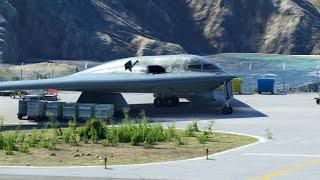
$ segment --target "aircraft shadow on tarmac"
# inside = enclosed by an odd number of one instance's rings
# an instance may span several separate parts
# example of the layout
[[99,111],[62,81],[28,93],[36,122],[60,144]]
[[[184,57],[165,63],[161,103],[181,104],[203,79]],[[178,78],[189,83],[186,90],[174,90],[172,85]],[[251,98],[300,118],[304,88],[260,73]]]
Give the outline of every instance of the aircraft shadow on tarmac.
[[[214,119],[218,120],[240,118],[248,118],[263,117],[267,117],[267,115],[238,100],[234,98],[231,103],[232,107],[234,107],[234,113],[230,115],[222,115],[220,112],[221,104],[218,103],[214,105],[206,106],[193,106],[191,103],[187,102],[180,103],[180,105],[175,107],[156,107],[152,104],[130,104],[131,113],[130,114],[133,118],[137,118],[142,109],[145,111],[150,121],[164,122],[169,121],[188,121],[200,119],[203,120],[210,120]],[[117,120],[120,120],[122,118],[120,114],[117,114]]]

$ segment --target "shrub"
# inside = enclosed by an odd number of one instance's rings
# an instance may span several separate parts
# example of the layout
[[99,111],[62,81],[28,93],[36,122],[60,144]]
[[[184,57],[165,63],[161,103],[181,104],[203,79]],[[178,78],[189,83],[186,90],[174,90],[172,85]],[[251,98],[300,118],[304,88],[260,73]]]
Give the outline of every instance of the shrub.
[[106,146],[114,146],[112,147],[116,146],[119,141],[118,132],[117,127],[115,126],[113,126],[109,129],[108,129],[105,131],[106,135],[105,134],[106,138],[103,143]]
[[59,140],[56,134],[53,134],[51,140],[54,144],[60,144]]
[[102,144],[104,144],[102,145],[106,147],[111,145],[108,139],[105,139]]
[[4,150],[10,154],[10,152],[12,152],[15,148],[15,140],[13,135],[11,134],[7,134],[9,135],[4,136],[3,140],[4,142]]
[[152,143],[150,141],[146,140],[143,142],[143,144],[144,148],[148,149],[152,148]]
[[2,134],[0,132],[0,150],[3,150],[4,148],[4,140]]
[[2,116],[0,116],[0,132],[1,132],[3,128],[3,123],[4,125],[3,121],[4,121]]
[[38,146],[41,148],[47,148],[48,146],[48,137],[47,139],[46,135],[44,131],[42,131],[39,138],[39,142]]
[[26,137],[25,133],[21,132],[19,132],[18,135],[17,141],[21,143],[23,143],[25,140],[25,135]]
[[130,144],[133,146],[137,146],[139,143],[139,138],[137,133],[135,134],[133,134],[133,136],[131,138]]
[[88,135],[86,129],[86,127],[80,127],[79,129],[78,127],[78,132],[80,141],[87,141],[88,139]]
[[54,129],[55,134],[58,136],[62,136],[62,130],[60,124],[60,123],[57,119],[50,117],[49,119],[51,123],[51,125]]
[[89,133],[90,137],[91,137],[92,143],[97,144],[99,139],[98,133],[96,129],[91,129]]
[[133,124],[133,121],[126,121],[128,120],[125,121],[117,127],[117,131],[119,142],[128,143],[132,140],[131,139],[132,135],[138,131],[137,127]]
[[[96,119],[91,119],[87,121],[84,127],[79,128],[79,132],[80,140],[89,139],[94,139],[97,141],[106,137],[105,134],[105,129],[106,129],[104,121]],[[92,137],[93,134],[96,137]]]
[[19,151],[23,153],[28,153],[29,151],[29,144],[25,142],[23,142],[20,146]]
[[197,134],[196,138],[198,142],[198,143],[203,144],[205,144],[208,139],[208,137],[204,134],[206,133],[202,133],[198,135]]
[[72,131],[70,134],[70,140],[69,144],[72,146],[78,146],[79,145],[77,137],[77,133],[76,135],[75,131]]
[[57,144],[54,138],[49,138],[47,142],[47,147],[45,147],[49,150],[56,150],[56,144]]
[[37,132],[34,130],[33,130],[28,140],[28,142],[30,147],[35,147],[35,146],[37,142]]
[[69,144],[70,141],[71,131],[68,129],[64,131],[63,134],[63,141],[65,144]]
[[164,129],[162,125],[160,124],[154,124],[156,125],[152,125],[150,131],[151,129],[151,133],[154,138],[155,142],[160,142],[165,140],[166,138],[165,139]]
[[206,133],[211,135],[212,134],[214,130],[214,126],[215,122],[211,120],[212,121],[209,121],[207,126],[204,128],[204,132],[206,132]]
[[269,128],[268,127],[265,131],[265,135],[268,140],[272,140],[273,139],[273,135]]
[[180,133],[179,135],[177,135],[174,137],[175,141],[175,146],[179,147],[179,146],[187,144],[187,143],[182,137]]
[[76,130],[77,125],[77,121],[76,118],[74,118],[69,121],[68,122],[68,127],[72,130]]
[[191,122],[193,123],[188,124],[184,132],[184,134],[186,137],[190,137],[194,136],[194,133],[199,131],[198,126],[196,121]]
[[123,107],[122,112],[124,116],[123,122],[124,120],[124,122],[128,122],[132,120],[130,117],[130,108],[124,108]]
[[174,138],[176,133],[175,123],[173,122],[172,122],[168,124],[168,128],[166,134],[168,140]]

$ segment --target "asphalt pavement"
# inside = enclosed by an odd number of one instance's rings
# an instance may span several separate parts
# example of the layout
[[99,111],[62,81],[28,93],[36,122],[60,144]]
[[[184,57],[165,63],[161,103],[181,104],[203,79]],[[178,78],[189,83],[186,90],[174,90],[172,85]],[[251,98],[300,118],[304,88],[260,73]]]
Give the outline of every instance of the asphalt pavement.
[[[314,98],[317,94],[260,95],[236,95],[233,104],[235,110],[234,114],[225,116],[216,113],[218,108],[204,108],[192,107],[189,103],[184,103],[179,107],[170,109],[168,108],[154,109],[152,105],[152,95],[138,94],[125,94],[126,99],[136,107],[143,107],[146,111],[151,120],[165,123],[175,121],[177,127],[183,128],[192,120],[198,120],[201,127],[205,126],[209,120],[215,120],[215,130],[234,132],[253,135],[262,137],[266,137],[266,129],[269,129],[273,139],[266,142],[262,142],[255,145],[209,157],[209,160],[201,159],[180,161],[156,164],[136,165],[110,166],[107,171],[100,167],[50,167],[46,168],[28,167],[0,167],[0,177],[11,175],[17,176],[22,175],[29,177],[45,176],[49,178],[57,177],[108,178],[141,179],[319,179],[320,175],[320,106],[316,104]],[[2,110],[4,100],[0,97],[0,114],[5,111],[7,117],[10,117],[9,112],[14,110],[6,111]],[[5,123],[11,123],[12,120],[6,118]]]

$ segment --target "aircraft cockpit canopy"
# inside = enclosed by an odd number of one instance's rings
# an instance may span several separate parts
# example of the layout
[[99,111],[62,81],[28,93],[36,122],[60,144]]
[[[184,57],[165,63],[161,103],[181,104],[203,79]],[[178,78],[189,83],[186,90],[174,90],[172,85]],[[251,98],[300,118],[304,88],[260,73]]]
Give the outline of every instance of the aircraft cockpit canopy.
[[193,61],[186,63],[185,69],[188,71],[209,71],[207,72],[221,71],[221,70],[218,66],[213,63],[209,62],[202,62],[200,61],[196,62],[194,61],[192,62]]

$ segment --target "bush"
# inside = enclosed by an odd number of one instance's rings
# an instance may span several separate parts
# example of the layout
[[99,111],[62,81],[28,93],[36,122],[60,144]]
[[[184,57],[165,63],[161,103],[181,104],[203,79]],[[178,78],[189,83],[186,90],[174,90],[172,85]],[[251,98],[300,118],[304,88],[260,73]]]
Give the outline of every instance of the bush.
[[99,138],[98,133],[96,129],[91,129],[89,132],[90,138],[91,136],[92,143],[97,144],[99,140]]
[[78,127],[78,132],[80,141],[87,141],[88,139],[88,135],[86,129],[86,127],[80,127],[79,129]]
[[160,124],[154,124],[156,125],[151,125],[151,133],[154,138],[155,142],[161,142],[165,140],[166,138],[164,131],[164,129],[162,125]]
[[25,133],[21,132],[19,132],[18,135],[17,141],[21,143],[23,143],[25,140],[25,135],[26,137]]
[[4,121],[2,116],[0,116],[0,133],[2,131],[3,127],[3,121]]
[[188,143],[184,140],[183,139],[180,133],[179,135],[177,135],[174,137],[175,141],[175,146],[179,147],[179,146],[187,144]]
[[137,146],[139,143],[139,138],[137,134],[134,134],[131,138],[130,144],[133,146]]
[[[85,140],[89,139],[97,141],[101,139],[102,139],[106,138],[105,133],[105,129],[106,129],[104,121],[95,119],[91,119],[87,121],[84,127],[79,128],[79,132],[80,140]],[[93,136],[95,137],[92,137]]]
[[103,144],[104,147],[111,146],[111,145],[108,139],[105,139],[102,144]]
[[118,132],[117,127],[115,126],[113,126],[105,132],[107,133],[106,138],[106,139],[104,143],[107,144],[109,145],[107,146],[116,146],[119,141]]
[[42,131],[39,138],[39,142],[38,146],[41,148],[47,148],[48,146],[48,137],[47,139],[46,135],[44,131]]
[[78,146],[79,145],[77,137],[77,135],[73,130],[70,134],[70,140],[69,144],[72,146]]
[[3,150],[4,148],[4,140],[2,134],[0,132],[0,150]]
[[171,139],[175,137],[176,133],[175,123],[172,122],[168,124],[168,128],[166,133],[167,139]]
[[190,137],[194,136],[194,133],[199,131],[198,126],[196,121],[191,122],[193,123],[188,124],[184,132],[184,134],[186,137]]
[[12,152],[15,148],[15,140],[13,135],[11,134],[7,134],[9,135],[4,136],[3,140],[4,142],[4,150],[10,154],[10,152]]
[[131,138],[138,129],[136,127],[133,123],[132,121],[125,121],[117,127],[118,136],[119,142],[125,143],[129,143],[131,140]]
[[29,144],[25,142],[23,142],[20,146],[19,151],[23,153],[28,153],[29,151]]
[[152,148],[152,143],[150,141],[146,140],[143,142],[143,144],[144,148],[148,149]]
[[69,144],[70,140],[71,132],[71,130],[67,129],[68,130],[64,130],[63,135],[63,141],[65,144]]
[[72,130],[76,130],[77,125],[77,121],[76,118],[74,118],[68,122],[68,127]]
[[49,138],[47,142],[47,147],[45,147],[49,150],[56,150],[57,148],[56,149],[56,144],[57,144],[55,139],[53,138]]
[[56,136],[62,136],[62,130],[60,124],[60,122],[56,119],[52,117],[49,118],[49,119],[51,123],[52,128],[54,128],[54,133],[55,131]]
[[203,144],[205,144],[208,139],[208,137],[204,134],[206,133],[202,133],[198,135],[197,134],[196,138],[198,142],[198,143]]
[[56,134],[55,134],[53,135],[52,136],[51,141],[55,144],[60,144],[59,140]]
[[28,140],[28,143],[30,147],[35,147],[37,142],[37,132],[34,130],[33,130]]

